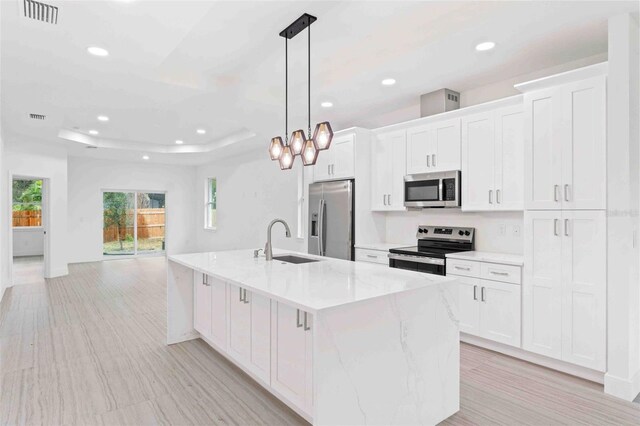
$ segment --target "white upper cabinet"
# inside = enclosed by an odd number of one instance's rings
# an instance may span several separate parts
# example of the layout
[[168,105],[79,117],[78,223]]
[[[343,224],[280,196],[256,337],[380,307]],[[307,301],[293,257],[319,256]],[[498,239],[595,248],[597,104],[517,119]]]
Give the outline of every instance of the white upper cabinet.
[[412,174],[456,170],[460,170],[460,118],[455,118],[407,129],[407,143],[406,174]]
[[524,159],[523,154],[523,121],[522,106],[516,105],[467,116],[462,118],[462,210],[480,211],[493,210],[523,210]]
[[606,76],[599,76],[525,93],[524,101],[525,115],[525,204],[527,209],[606,209]]
[[313,180],[318,181],[333,180],[353,178],[355,174],[355,133],[347,133],[349,134],[334,135],[330,148],[319,152],[317,163],[313,166]]
[[404,203],[404,177],[406,173],[406,134],[404,130],[378,134],[373,140],[371,159],[371,209],[375,211],[392,211],[405,210]]

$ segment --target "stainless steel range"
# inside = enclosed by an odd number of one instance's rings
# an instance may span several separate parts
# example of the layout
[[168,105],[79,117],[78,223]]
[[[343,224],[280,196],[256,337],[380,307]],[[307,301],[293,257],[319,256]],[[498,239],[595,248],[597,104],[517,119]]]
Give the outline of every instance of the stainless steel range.
[[446,254],[450,253],[474,250],[474,228],[425,226],[420,225],[418,229],[416,235],[418,241],[417,246],[389,249],[389,267],[442,275],[446,275]]

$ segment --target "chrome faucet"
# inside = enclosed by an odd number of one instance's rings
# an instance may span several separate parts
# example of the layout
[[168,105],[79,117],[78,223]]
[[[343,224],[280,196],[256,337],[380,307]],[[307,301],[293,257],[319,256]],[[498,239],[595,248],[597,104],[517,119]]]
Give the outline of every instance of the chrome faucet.
[[271,233],[273,225],[278,222],[283,224],[285,228],[286,232],[286,237],[290,239],[291,235],[290,230],[288,224],[282,219],[275,219],[268,224],[267,235],[267,240],[264,251],[265,256],[267,261],[272,261],[273,257],[271,239]]

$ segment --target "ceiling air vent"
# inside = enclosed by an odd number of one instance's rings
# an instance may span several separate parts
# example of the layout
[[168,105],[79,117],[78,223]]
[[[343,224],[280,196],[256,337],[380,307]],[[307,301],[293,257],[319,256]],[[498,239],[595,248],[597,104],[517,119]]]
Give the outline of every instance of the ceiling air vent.
[[29,113],[30,118],[36,120],[44,120],[46,119],[46,115],[39,114],[35,114],[31,113],[30,115]]
[[58,20],[58,7],[32,0],[23,0],[24,17],[28,18],[33,19],[52,24],[57,24]]

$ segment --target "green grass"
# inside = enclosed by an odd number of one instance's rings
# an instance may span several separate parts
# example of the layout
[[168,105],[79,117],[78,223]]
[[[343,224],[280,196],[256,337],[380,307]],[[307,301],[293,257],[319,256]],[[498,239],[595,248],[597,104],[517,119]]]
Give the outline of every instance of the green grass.
[[[134,241],[123,241],[122,244],[123,248],[121,250],[119,241],[117,241],[103,243],[103,253],[106,255],[119,255],[134,254]],[[161,252],[163,239],[142,239],[138,241],[138,252]]]

